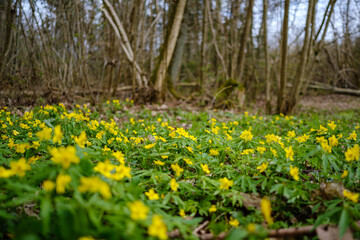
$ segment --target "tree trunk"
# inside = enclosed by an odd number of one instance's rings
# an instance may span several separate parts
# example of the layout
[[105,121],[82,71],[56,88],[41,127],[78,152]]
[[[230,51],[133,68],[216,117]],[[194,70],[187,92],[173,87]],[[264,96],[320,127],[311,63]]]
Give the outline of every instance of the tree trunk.
[[204,0],[203,4],[204,4],[203,8],[202,25],[202,36],[201,49],[200,68],[200,78],[199,85],[200,95],[202,95],[203,91],[204,76],[204,72],[205,54],[206,54],[205,49],[206,40],[207,30],[207,5],[208,0]]
[[254,0],[248,0],[248,4],[246,12],[246,17],[245,24],[241,38],[241,41],[239,51],[239,58],[238,69],[237,80],[240,84],[242,80],[243,71],[245,63],[245,49],[249,35],[251,24],[252,15],[253,11]]
[[0,28],[3,30],[4,35],[1,35],[3,45],[1,46],[0,57],[0,77],[3,78],[4,68],[6,64],[8,57],[7,57],[11,49],[12,38],[13,34],[13,27],[14,19],[16,15],[17,1],[16,2],[14,6],[13,5],[11,0],[7,0],[5,4],[4,3],[0,4],[4,7],[3,12],[4,16],[5,14],[5,21],[0,25],[5,25]]
[[286,85],[287,57],[287,52],[288,32],[288,28],[289,10],[290,0],[285,0],[285,7],[283,23],[282,29],[281,46],[281,53],[280,74],[280,81],[277,102],[277,112],[279,113],[283,111],[283,107],[285,92]]
[[237,65],[239,50],[238,52],[239,47],[238,40],[239,40],[238,33],[238,21],[240,12],[239,8],[240,2],[236,1],[234,1],[231,7],[231,12],[232,18],[231,16],[230,31],[230,36],[229,34],[231,47],[231,52],[230,69],[231,67],[230,74],[230,78],[235,79],[236,77]]
[[147,80],[143,74],[143,73],[134,56],[133,50],[128,39],[128,37],[121,22],[120,21],[114,9],[108,0],[103,0],[104,5],[101,9],[107,19],[111,25],[115,32],[116,36],[119,40],[122,48],[127,58],[130,62],[130,63],[135,65],[136,71],[136,76],[137,84],[140,88],[143,87],[147,87]]
[[186,0],[178,0],[176,4],[176,8],[175,13],[173,17],[170,31],[163,45],[159,60],[158,66],[154,74],[155,78],[154,88],[156,92],[156,101],[161,103],[161,102],[165,101],[166,95],[166,75],[167,69],[171,61],[172,57],[180,30],[181,23],[183,16],[186,4]]
[[183,57],[186,43],[188,38],[188,27],[185,16],[181,26],[180,33],[176,45],[173,58],[171,63],[169,67],[170,69],[170,75],[172,84],[175,85],[179,81],[180,75],[181,66],[183,61]]
[[269,56],[267,35],[267,16],[268,4],[268,0],[263,0],[263,15],[262,19],[263,29],[263,42],[264,46],[265,62],[265,70],[266,96],[266,106],[265,104],[267,114],[271,114],[271,95],[270,97],[271,89],[270,69],[269,58]]
[[285,103],[284,109],[283,113],[286,114],[292,113],[292,112],[298,101],[299,96],[301,87],[302,86],[304,71],[306,66],[307,60],[308,50],[310,42],[310,25],[312,18],[313,9],[315,5],[313,0],[309,0],[308,10],[307,15],[305,30],[305,34],[303,46],[299,65],[298,66],[296,73],[296,78],[289,96],[288,97]]

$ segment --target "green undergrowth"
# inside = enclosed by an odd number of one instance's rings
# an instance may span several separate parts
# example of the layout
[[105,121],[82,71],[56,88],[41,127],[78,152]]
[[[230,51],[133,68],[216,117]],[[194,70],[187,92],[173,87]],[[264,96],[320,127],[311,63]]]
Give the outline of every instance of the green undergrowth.
[[339,236],[350,230],[356,237],[360,237],[358,222],[360,218],[360,207],[358,200],[360,190],[359,151],[359,113],[347,112],[326,116],[319,114],[292,116],[261,116],[217,111],[191,112],[177,109],[155,110],[134,107],[130,101],[122,102],[115,100],[97,107],[54,105],[34,108],[26,112],[3,109],[0,114],[0,239],[164,239],[171,238],[194,239],[221,236],[230,239],[266,239],[270,230],[313,225],[332,224],[337,225]]

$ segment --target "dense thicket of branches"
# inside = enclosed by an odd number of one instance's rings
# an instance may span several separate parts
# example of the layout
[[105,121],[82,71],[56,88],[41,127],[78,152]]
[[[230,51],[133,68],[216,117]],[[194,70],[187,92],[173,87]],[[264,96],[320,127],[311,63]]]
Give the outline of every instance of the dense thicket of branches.
[[[233,99],[236,105],[242,100],[253,101],[257,95],[267,95],[267,111],[270,112],[270,96],[280,96],[278,111],[291,113],[301,94],[316,83],[317,87],[329,89],[348,88],[357,91],[360,87],[360,28],[359,24],[360,2],[353,0],[315,0],[303,2],[296,1],[264,0],[223,1],[217,0],[188,1],[178,0],[108,0],[108,7],[103,1],[89,0],[0,0],[0,74],[1,94],[8,105],[27,97],[37,101],[42,98],[76,97],[87,98],[94,102],[117,95],[121,91],[126,90],[137,96],[161,92],[160,101],[167,101],[163,94],[181,98],[190,96],[224,106],[230,106],[225,100]],[[287,34],[282,34],[285,2],[290,5]],[[179,33],[173,30],[176,24],[180,26]],[[183,11],[176,6],[186,4]],[[170,34],[175,42],[168,42]],[[283,66],[284,56],[288,62]],[[155,77],[160,68],[161,74]]]

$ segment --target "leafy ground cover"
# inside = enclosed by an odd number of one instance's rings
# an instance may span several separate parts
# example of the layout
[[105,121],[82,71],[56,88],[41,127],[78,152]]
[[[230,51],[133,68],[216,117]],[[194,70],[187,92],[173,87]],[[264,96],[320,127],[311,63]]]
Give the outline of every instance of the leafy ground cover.
[[306,226],[311,230],[324,224],[335,224],[338,235],[351,234],[360,238],[359,224],[360,208],[358,201],[360,189],[359,152],[359,115],[354,112],[332,115],[331,119],[314,114],[310,116],[257,116],[246,113],[236,114],[225,112],[192,112],[173,109],[165,111],[153,111],[146,109],[134,111],[131,101],[120,102],[116,100],[106,103],[98,110],[83,106],[66,107],[62,104],[35,108],[26,112],[3,109],[0,113],[0,239],[33,239],[165,239],[169,238],[202,239],[222,238],[235,239],[245,238],[258,239],[275,236],[274,230]]

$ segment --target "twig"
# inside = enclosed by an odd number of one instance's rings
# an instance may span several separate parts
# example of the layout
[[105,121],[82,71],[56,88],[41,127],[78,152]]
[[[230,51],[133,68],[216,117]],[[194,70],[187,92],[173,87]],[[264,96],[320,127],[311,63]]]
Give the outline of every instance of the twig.
[[198,226],[193,232],[194,235],[199,236],[198,233],[201,229],[205,228],[209,223],[209,221],[205,221],[205,222]]
[[268,234],[268,237],[277,237],[275,238],[282,237],[288,237],[292,236],[305,235],[315,232],[315,228],[316,229],[314,225],[311,225],[307,226],[292,228],[287,228],[274,230],[270,230]]

